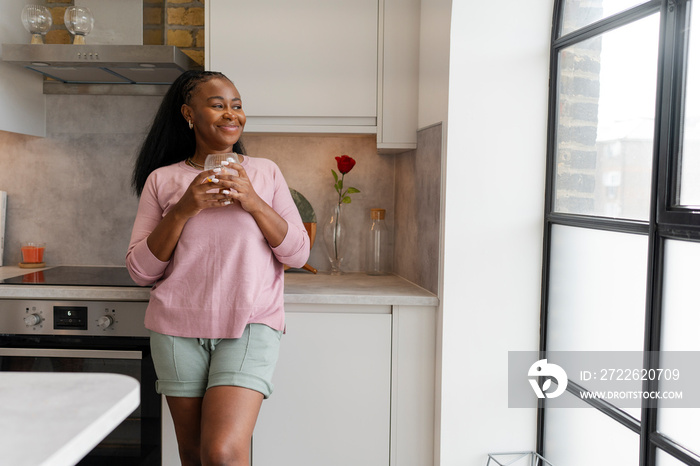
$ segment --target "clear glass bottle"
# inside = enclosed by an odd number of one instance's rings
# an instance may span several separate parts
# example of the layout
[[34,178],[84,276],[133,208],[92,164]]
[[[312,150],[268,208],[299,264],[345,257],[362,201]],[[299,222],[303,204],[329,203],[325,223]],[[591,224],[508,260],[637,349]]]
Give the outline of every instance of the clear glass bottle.
[[389,272],[388,239],[388,232],[385,223],[385,209],[375,208],[371,210],[371,225],[369,230],[367,248],[367,257],[366,266],[368,275],[384,275]]

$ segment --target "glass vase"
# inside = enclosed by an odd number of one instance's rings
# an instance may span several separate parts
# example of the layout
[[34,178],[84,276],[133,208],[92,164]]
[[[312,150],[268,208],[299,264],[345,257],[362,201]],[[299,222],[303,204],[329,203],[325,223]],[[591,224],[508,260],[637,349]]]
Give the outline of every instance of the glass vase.
[[342,274],[341,266],[344,255],[344,245],[346,234],[346,229],[344,225],[344,215],[343,204],[334,204],[331,208],[329,217],[324,226],[323,234],[327,252],[331,268],[331,275],[338,275]]

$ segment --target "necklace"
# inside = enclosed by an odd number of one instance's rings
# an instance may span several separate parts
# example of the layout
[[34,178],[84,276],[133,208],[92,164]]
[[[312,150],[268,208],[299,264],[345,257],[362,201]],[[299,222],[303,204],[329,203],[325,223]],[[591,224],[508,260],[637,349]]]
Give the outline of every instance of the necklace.
[[186,164],[187,164],[196,169],[202,170],[204,169],[204,165],[199,164],[193,161],[191,158],[191,157],[186,159]]

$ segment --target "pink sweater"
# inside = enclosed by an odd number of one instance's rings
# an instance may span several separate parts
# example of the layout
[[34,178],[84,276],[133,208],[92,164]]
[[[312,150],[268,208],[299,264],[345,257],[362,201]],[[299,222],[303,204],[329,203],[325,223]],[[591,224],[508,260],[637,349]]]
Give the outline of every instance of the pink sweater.
[[288,222],[288,232],[281,244],[273,248],[267,242],[252,216],[236,202],[224,207],[203,210],[186,223],[178,243],[169,261],[163,262],[156,258],[147,246],[146,239],[161,220],[180,199],[198,171],[182,162],[157,169],[148,178],[142,193],[126,258],[126,265],[133,280],[140,285],[153,285],[145,319],[146,328],[166,335],[203,338],[239,338],[248,323],[263,323],[279,331],[284,331],[284,285],[283,264],[299,268],[306,263],[310,251],[309,238],[282,174],[276,164],[266,159],[245,156],[242,163],[258,195]]

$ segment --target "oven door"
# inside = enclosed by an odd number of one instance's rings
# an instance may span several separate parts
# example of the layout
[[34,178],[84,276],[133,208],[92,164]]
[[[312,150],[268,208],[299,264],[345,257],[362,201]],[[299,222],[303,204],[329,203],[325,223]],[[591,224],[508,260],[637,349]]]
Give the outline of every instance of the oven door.
[[53,372],[91,372],[124,374],[139,380],[141,387],[141,405],[78,464],[107,466],[154,465],[161,466],[161,400],[154,388],[156,378],[147,338],[51,336],[11,336],[3,335],[0,345],[0,371]]

